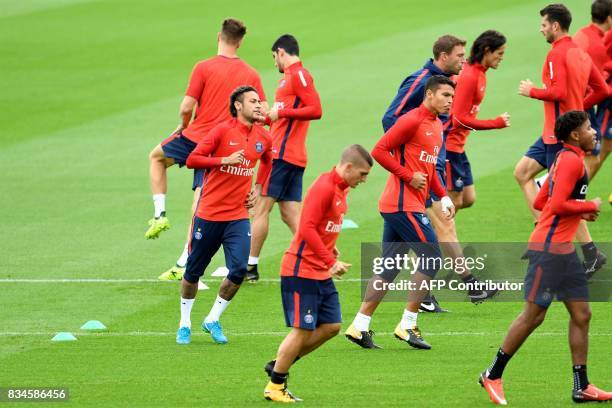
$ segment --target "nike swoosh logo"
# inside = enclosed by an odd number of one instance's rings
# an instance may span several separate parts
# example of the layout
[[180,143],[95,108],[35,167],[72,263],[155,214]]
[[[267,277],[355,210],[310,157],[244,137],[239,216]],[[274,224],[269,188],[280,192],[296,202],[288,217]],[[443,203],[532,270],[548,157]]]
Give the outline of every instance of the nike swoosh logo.
[[231,141],[229,142],[230,146],[234,146],[239,144],[239,142],[233,142]]
[[584,391],[582,391],[582,395],[592,398],[596,399],[597,397],[598,399],[598,393],[592,394],[590,394]]
[[430,311],[434,311],[435,309],[435,305],[433,304],[429,304],[421,303],[420,307],[426,310]]
[[432,132],[426,132],[427,137],[428,136],[430,136],[434,133]]
[[341,203],[341,201],[337,201],[336,204],[336,206],[339,206]]
[[487,293],[483,292],[482,291],[480,295],[471,295],[470,298],[475,299],[483,299],[487,297]]
[[251,236],[251,232],[249,232],[246,234],[250,237]]

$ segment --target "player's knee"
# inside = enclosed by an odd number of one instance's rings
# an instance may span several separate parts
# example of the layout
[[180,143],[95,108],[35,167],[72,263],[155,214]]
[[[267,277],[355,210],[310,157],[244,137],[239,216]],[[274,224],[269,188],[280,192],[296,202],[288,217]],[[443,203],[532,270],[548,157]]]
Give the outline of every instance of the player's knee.
[[164,156],[163,150],[161,149],[160,145],[158,145],[150,152],[149,156],[149,160],[152,161],[164,161],[165,157]]
[[337,323],[333,323],[335,324],[330,324],[326,325],[326,334],[328,338],[332,338],[339,334],[339,333],[341,329],[341,324]]
[[573,313],[571,319],[577,324],[581,326],[584,326],[588,325],[591,319],[592,315],[591,309],[589,308],[585,308],[585,309],[578,312]]
[[299,214],[295,214],[297,212],[292,209],[285,209],[281,208],[281,218],[284,223],[288,225],[295,225],[297,226]]
[[460,193],[459,195],[455,195],[451,197],[452,200],[455,207],[458,208],[463,208],[464,206],[464,202],[463,197]]
[[527,183],[530,179],[530,177],[523,161],[519,161],[515,167],[513,174],[515,179],[518,183],[519,185],[523,185]]
[[468,196],[463,198],[461,208],[468,208],[472,206],[475,202],[475,195],[471,195],[473,196]]

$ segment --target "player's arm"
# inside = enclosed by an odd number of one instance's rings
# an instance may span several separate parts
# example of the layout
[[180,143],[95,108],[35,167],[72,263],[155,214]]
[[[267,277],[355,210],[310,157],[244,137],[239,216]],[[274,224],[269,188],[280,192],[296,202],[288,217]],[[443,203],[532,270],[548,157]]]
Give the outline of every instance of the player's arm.
[[[521,82],[521,86],[519,89],[519,93],[532,98],[545,101],[561,101],[566,97],[567,91],[566,87],[567,81],[566,82],[567,73],[565,60],[561,54],[556,53],[551,55],[547,62],[551,83],[550,87],[544,88],[535,88],[532,83],[525,84],[526,81]],[[527,95],[524,94],[526,90]]]
[[448,194],[447,189],[443,185],[434,170],[434,172],[431,184],[431,189],[437,197],[441,197],[440,202],[443,211],[448,218],[452,218],[455,214],[455,208],[453,203]]
[[386,131],[393,126],[399,117],[403,114],[419,106],[423,102],[424,86],[426,81],[422,78],[417,82],[418,77],[411,75],[402,82],[394,99],[385,113],[382,120],[383,127]]
[[205,75],[201,65],[197,63],[194,67],[190,76],[189,83],[182,102],[179,109],[180,123],[176,131],[176,132],[180,132],[188,126],[192,119],[194,111],[198,103],[198,101],[204,89],[205,83]]
[[494,119],[486,120],[482,120],[469,116],[473,105],[474,96],[477,91],[478,83],[478,76],[466,73],[460,77],[456,87],[453,103],[453,119],[455,124],[471,130],[483,130],[503,128],[507,126],[507,120],[501,115]]
[[592,201],[581,201],[570,198],[575,184],[582,176],[585,170],[583,161],[574,155],[567,154],[557,160],[555,182],[550,201],[551,211],[555,214],[562,216],[581,214],[594,212],[598,211],[596,203]]
[[180,132],[188,126],[192,119],[194,110],[197,105],[197,99],[191,96],[185,95],[179,109],[179,114],[180,122],[179,126],[175,132],[178,133]]
[[584,101],[584,110],[588,110],[588,109],[602,101],[608,97],[608,87],[603,77],[597,68],[594,63],[592,63],[589,78],[588,84],[590,89],[590,92]]
[[540,189],[533,203],[533,207],[535,210],[542,211],[548,199],[550,186],[550,181],[551,177],[549,175]]
[[371,153],[373,158],[384,168],[406,182],[410,182],[415,173],[400,165],[399,160],[392,155],[392,152],[401,145],[410,141],[414,136],[418,128],[419,124],[418,118],[406,116],[402,116],[381,138],[375,146]]
[[272,166],[272,161],[273,157],[270,145],[261,156],[258,170],[256,178],[255,188],[257,193],[260,194],[263,185],[269,176]]
[[314,86],[313,78],[301,69],[292,75],[292,83],[294,91],[301,102],[304,106],[297,108],[284,108],[278,110],[278,117],[300,120],[316,120],[322,118],[322,108],[320,98],[318,93]]
[[306,196],[300,218],[300,223],[299,230],[301,235],[315,255],[325,263],[329,269],[336,263],[336,259],[332,251],[327,249],[317,231],[317,227],[321,222],[325,213],[333,203],[334,194],[333,190],[325,188],[320,182],[315,182]]
[[[262,106],[264,114],[265,116],[269,110],[269,107],[265,93],[260,76],[257,72],[256,73],[255,71],[253,80],[252,80],[254,88],[256,89],[260,99]],[[264,123],[269,125],[271,123]],[[266,119],[268,120],[267,116]]]
[[186,167],[194,169],[211,168],[223,165],[229,165],[241,163],[244,157],[244,150],[237,151],[226,157],[215,157],[211,156],[215,151],[219,145],[222,132],[226,130],[226,128],[222,126],[218,126],[210,131],[198,144],[188,157],[186,163]]

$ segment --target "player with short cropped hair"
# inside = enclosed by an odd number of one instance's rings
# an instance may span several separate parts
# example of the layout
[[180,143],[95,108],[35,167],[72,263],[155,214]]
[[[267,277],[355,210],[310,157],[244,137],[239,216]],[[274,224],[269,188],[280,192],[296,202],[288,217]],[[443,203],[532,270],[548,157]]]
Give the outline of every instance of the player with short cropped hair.
[[[442,144],[443,125],[437,115],[449,113],[453,99],[455,83],[445,76],[436,75],[429,78],[425,86],[425,97],[422,105],[400,117],[394,126],[384,134],[372,151],[372,155],[390,174],[379,202],[379,210],[384,220],[383,243],[383,257],[394,257],[398,242],[408,243],[420,258],[424,255],[433,259],[439,259],[441,255],[436,235],[425,213],[425,203],[431,189],[439,198],[444,212],[448,218],[454,217],[454,207],[436,173],[435,166]],[[392,282],[399,271],[392,270],[371,278],[359,311],[345,334],[348,339],[365,348],[376,348],[369,328],[371,317],[387,291],[377,289],[376,281]],[[395,337],[416,348],[427,349],[432,348],[423,338],[417,326],[417,318],[420,305],[428,290],[410,290],[407,304],[400,322],[395,329]],[[421,268],[413,275],[412,282],[420,289],[423,282],[428,282],[438,271],[434,268]]]
[[[145,238],[154,239],[170,226],[166,212],[167,168],[175,164],[184,166],[189,155],[200,141],[218,124],[231,118],[227,106],[230,95],[238,87],[244,85],[253,86],[262,100],[264,110],[268,108],[265,102],[265,95],[259,74],[250,66],[238,57],[237,52],[246,33],[246,26],[239,20],[229,18],[223,21],[221,29],[217,36],[218,48],[216,56],[197,63],[193,69],[187,90],[180,107],[181,122],[176,130],[150,153],[150,178],[155,211],[154,216],[149,222],[149,228],[145,234]],[[158,278],[164,280],[180,280],[187,260],[188,249],[186,244],[182,253],[175,265]],[[193,183],[194,197],[192,212],[195,210],[200,194],[204,170],[195,170]]]
[[264,391],[264,397],[269,400],[280,402],[295,402],[300,400],[287,390],[287,380],[290,368],[296,360],[312,352],[339,332],[342,320],[338,294],[331,277],[340,279],[351,265],[338,259],[339,254],[336,248],[336,242],[339,236],[344,216],[348,210],[347,197],[350,188],[354,188],[361,183],[365,182],[373,164],[370,154],[361,145],[351,145],[344,150],[339,163],[329,172],[324,173],[317,178],[306,194],[298,229],[281,262],[281,293],[286,324],[291,330],[279,347],[276,359],[267,363],[265,369],[271,378]]
[[[540,31],[552,46],[544,63],[542,73],[543,88],[536,88],[530,80],[520,81],[518,94],[534,99],[542,100],[544,104],[544,125],[542,134],[516,165],[514,175],[522,190],[536,221],[539,217],[539,211],[531,205],[538,191],[534,178],[539,172],[550,167],[562,145],[556,138],[554,132],[555,120],[562,114],[571,110],[583,111],[590,108],[608,96],[608,89],[606,83],[586,52],[576,45],[568,34],[572,18],[570,11],[563,4],[551,4],[540,10],[541,22]],[[585,222],[578,227],[576,238],[582,245],[585,268],[590,276],[602,267],[606,260],[605,255],[599,251],[593,242]],[[591,91],[587,94],[589,87]]]
[[257,192],[262,194],[254,210],[252,241],[248,265],[247,281],[255,281],[259,279],[258,265],[260,253],[269,230],[269,215],[275,203],[278,203],[281,218],[294,235],[299,222],[302,194],[302,178],[307,163],[306,138],[310,121],[320,119],[322,115],[321,102],[312,77],[303,66],[299,56],[299,45],[296,38],[289,34],[284,34],[275,41],[271,48],[276,67],[283,76],[279,81],[274,104],[267,115],[267,123],[271,124],[270,130],[273,140],[274,157],[271,171],[268,178],[256,186]]
[[476,196],[470,164],[465,151],[465,145],[471,131],[494,129],[499,129],[510,126],[510,115],[506,112],[493,119],[485,120],[476,118],[485,94],[487,78],[486,73],[488,69],[497,69],[503,58],[506,46],[506,37],[496,30],[487,30],[478,36],[472,45],[468,63],[464,67],[456,81],[457,85],[451,113],[453,125],[447,136],[446,143],[447,156],[449,167],[449,183],[447,187],[451,198],[457,210],[470,207],[475,202]]
[[228,341],[222,330],[219,320],[221,315],[237,292],[245,276],[250,242],[250,226],[247,208],[252,208],[258,197],[251,188],[256,164],[261,159],[257,178],[265,178],[269,171],[272,156],[271,149],[272,142],[269,133],[256,122],[265,120],[261,101],[256,89],[250,86],[238,87],[231,95],[229,109],[232,119],[218,125],[206,134],[186,160],[187,168],[207,169],[193,222],[188,260],[181,284],[181,318],[176,340],[180,344],[190,344],[191,328],[191,311],[197,292],[199,279],[222,244],[229,273],[220,286],[218,295],[208,315],[202,324],[202,329],[210,334],[216,343],[224,344]]
[[512,324],[491,366],[480,375],[479,381],[495,404],[507,405],[501,378],[506,365],[528,337],[543,321],[554,296],[564,303],[570,315],[569,332],[569,344],[572,357],[574,385],[571,398],[576,402],[612,401],[612,393],[603,391],[588,382],[587,371],[588,331],[591,312],[588,301],[589,293],[587,279],[572,242],[581,220],[595,221],[600,211],[601,198],[586,201],[588,177],[584,162],[584,155],[595,147],[596,136],[586,113],[582,111],[569,111],[556,119],[555,136],[563,145],[551,166],[550,173],[534,202],[534,207],[542,212],[539,221],[530,237],[527,254],[529,264],[525,282],[525,308]]
[[[588,53],[594,64],[610,86],[612,79],[606,70],[606,66],[610,60],[604,38],[607,32],[612,26],[612,0],[594,0],[591,6],[591,23],[578,31],[573,37],[574,42]],[[598,142],[595,149],[585,158],[590,180],[593,179],[612,149],[612,132],[610,128],[611,124],[609,120],[612,102],[610,97],[588,110],[590,121],[597,132]]]

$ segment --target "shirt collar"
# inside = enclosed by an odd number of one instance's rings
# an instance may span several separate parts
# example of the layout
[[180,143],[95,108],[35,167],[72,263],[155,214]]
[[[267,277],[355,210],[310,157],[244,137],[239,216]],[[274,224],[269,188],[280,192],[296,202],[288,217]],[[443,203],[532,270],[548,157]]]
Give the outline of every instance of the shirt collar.
[[436,114],[432,112],[422,103],[419,107],[419,113],[427,118],[431,119],[435,119],[437,116]]
[[236,118],[234,118],[234,127],[242,133],[246,135],[248,135],[253,128],[254,125],[251,126],[251,128],[244,124],[239,120]]
[[485,68],[481,63],[477,62],[473,63],[475,64],[468,64],[471,65],[476,69],[482,72],[486,72],[488,68]]
[[426,62],[422,68],[427,69],[432,72],[432,75],[442,75],[448,77],[452,75],[443,71],[437,66],[434,63],[433,59],[429,58]]
[[302,68],[302,62],[300,61],[298,61],[292,64],[287,67],[286,67],[285,71],[292,71],[297,69]]
[[562,37],[553,42],[552,46],[555,47],[563,43],[563,42],[567,42],[572,40],[570,36],[568,35],[566,35]]
[[342,190],[346,190],[349,186],[344,179],[340,176],[336,170],[336,169],[335,165],[332,169],[332,177],[334,184],[335,184]]
[[578,157],[584,157],[585,155],[585,153],[580,147],[572,145],[567,143],[563,143],[563,147],[568,150],[570,150],[574,152],[580,156]]
[[598,36],[603,37],[604,37],[605,34],[603,30],[598,26],[594,23],[592,23],[587,26],[587,27],[591,29],[592,31],[596,32]]

